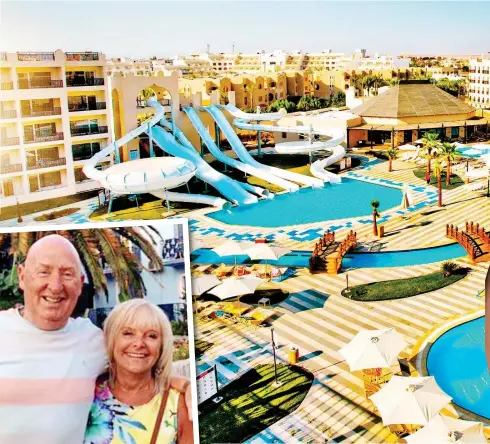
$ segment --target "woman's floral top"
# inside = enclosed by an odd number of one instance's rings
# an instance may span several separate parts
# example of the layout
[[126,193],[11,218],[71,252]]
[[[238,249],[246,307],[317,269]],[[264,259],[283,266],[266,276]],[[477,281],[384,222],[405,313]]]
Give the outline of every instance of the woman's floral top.
[[[95,391],[95,396],[90,413],[86,430],[84,444],[146,444],[150,442],[161,401],[161,394],[157,394],[153,399],[144,405],[132,407],[118,401],[111,392],[107,378],[98,380]],[[179,392],[171,388],[169,394],[158,437],[157,444],[175,444],[177,440],[178,421],[177,419]]]

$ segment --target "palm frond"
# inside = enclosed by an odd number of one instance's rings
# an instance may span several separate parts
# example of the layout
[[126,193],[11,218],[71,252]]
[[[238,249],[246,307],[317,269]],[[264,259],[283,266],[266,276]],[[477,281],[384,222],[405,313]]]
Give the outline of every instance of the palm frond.
[[137,228],[125,227],[126,228],[114,229],[118,234],[134,243],[137,247],[141,249],[151,262],[153,267],[159,271],[163,270],[164,266],[163,261],[157,250],[155,248],[139,231],[139,227]]

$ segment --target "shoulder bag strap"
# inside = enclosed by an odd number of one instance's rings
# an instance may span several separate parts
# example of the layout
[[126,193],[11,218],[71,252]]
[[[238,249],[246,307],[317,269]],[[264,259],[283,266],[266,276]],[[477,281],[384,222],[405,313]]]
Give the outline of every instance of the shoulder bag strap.
[[[184,408],[188,409],[185,399],[185,395],[187,390],[191,383],[190,384],[190,380],[188,380],[184,385],[182,389],[179,394],[179,397],[183,397],[184,399]],[[180,433],[182,425],[181,415],[178,415],[177,422],[178,420],[178,434]]]
[[162,399],[153,431],[151,439],[150,444],[156,444],[161,424],[166,406],[169,394],[169,390],[166,390],[162,395]]

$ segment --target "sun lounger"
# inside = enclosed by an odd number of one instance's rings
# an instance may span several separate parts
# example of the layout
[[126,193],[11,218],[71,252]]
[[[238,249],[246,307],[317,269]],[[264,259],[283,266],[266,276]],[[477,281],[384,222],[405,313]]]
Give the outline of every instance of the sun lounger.
[[219,277],[224,277],[228,275],[233,273],[234,269],[234,265],[228,266],[224,264],[221,264],[219,267],[214,270],[213,269],[213,274],[214,274]]
[[271,280],[274,282],[280,282],[285,280],[290,277],[295,275],[297,271],[293,268],[289,267],[277,268],[278,272],[277,276],[272,270],[271,273]]

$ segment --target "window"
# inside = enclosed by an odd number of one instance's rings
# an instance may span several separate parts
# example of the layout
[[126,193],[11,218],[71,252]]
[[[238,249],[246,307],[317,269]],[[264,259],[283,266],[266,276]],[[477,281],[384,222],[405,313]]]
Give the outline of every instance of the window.
[[286,132],[282,132],[281,135],[283,139],[286,139],[287,137],[287,133]]
[[3,196],[6,197],[13,196],[14,194],[14,188],[13,181],[11,180],[4,180],[2,184],[2,187],[0,187],[0,193],[3,193]]
[[77,168],[74,170],[75,180],[78,183],[82,182],[86,180],[89,180],[85,174],[83,173],[83,169],[81,168]]

